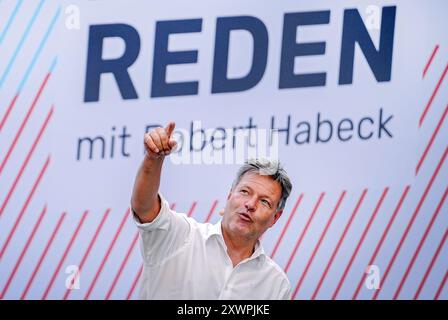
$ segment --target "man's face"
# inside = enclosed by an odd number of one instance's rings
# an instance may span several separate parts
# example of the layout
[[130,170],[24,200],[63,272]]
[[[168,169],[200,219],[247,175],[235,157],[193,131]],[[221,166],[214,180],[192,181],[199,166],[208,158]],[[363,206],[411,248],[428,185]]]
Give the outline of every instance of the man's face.
[[280,184],[267,175],[262,175],[252,172],[244,174],[239,183],[230,192],[228,196],[223,218],[222,224],[226,231],[232,235],[254,240],[258,239],[267,229],[274,225],[280,216],[283,210],[277,211],[278,206],[281,198],[281,188]]

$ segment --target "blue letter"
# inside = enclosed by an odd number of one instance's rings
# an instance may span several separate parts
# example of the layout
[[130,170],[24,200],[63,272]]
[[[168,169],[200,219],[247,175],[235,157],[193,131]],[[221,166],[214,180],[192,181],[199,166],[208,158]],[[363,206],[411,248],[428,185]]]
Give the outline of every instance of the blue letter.
[[[100,80],[102,73],[112,73],[115,78],[122,97],[125,99],[137,99],[138,97],[127,69],[133,64],[138,56],[140,48],[140,40],[138,32],[132,26],[125,24],[108,24],[104,25],[90,25],[89,34],[86,77],[85,82],[85,91],[84,102],[95,102],[99,100]],[[119,37],[123,39],[125,43],[125,50],[122,56],[118,59],[102,60],[103,46],[103,40],[108,37]]]
[[361,17],[356,9],[345,10],[344,15],[343,31],[341,48],[339,84],[351,84],[353,79],[353,69],[354,61],[355,43],[358,43],[375,77],[378,82],[390,81],[391,77],[392,54],[393,50],[394,34],[396,7],[391,6],[382,8],[382,16],[380,38],[379,50],[376,49],[370,37]]
[[281,64],[280,68],[279,89],[289,88],[325,86],[326,82],[326,73],[294,74],[294,61],[296,56],[322,55],[325,54],[326,42],[301,43],[301,44],[296,43],[297,27],[303,25],[309,25],[328,24],[330,17],[330,11],[318,11],[312,12],[289,13],[284,15],[284,23],[282,45]]
[[[247,16],[218,18],[216,28],[215,50],[214,57],[212,84],[212,93],[236,92],[248,90],[256,85],[260,81],[264,74],[267,62],[268,42],[268,33],[264,24],[258,18]],[[251,69],[247,75],[241,78],[231,79],[227,78],[229,44],[230,32],[233,30],[245,30],[251,33],[253,40],[253,52]]]
[[158,21],[156,27],[156,32],[154,48],[153,71],[151,97],[177,96],[184,95],[196,95],[198,92],[198,81],[188,82],[166,83],[166,69],[168,65],[193,63],[197,63],[197,51],[182,51],[172,52],[168,51],[168,39],[170,34],[181,33],[200,32],[202,27],[202,19],[192,19],[188,20]]

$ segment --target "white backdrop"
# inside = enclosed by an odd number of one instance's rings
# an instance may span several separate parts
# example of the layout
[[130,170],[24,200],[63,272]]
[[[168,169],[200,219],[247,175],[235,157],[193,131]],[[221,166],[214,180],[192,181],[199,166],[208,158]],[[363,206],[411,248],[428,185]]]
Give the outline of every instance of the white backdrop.
[[[286,129],[279,133],[279,157],[293,181],[293,191],[284,214],[275,227],[262,238],[266,250],[288,273],[296,299],[446,298],[447,247],[446,163],[447,44],[444,14],[448,8],[444,1],[315,1],[311,3],[288,1],[261,4],[257,1],[167,1],[153,5],[143,1],[4,1],[0,2],[0,196],[1,298],[114,299],[136,298],[141,264],[134,228],[127,211],[135,175],[143,154],[142,140],[146,127],[175,121],[177,128],[189,131],[193,121],[200,121],[204,129],[247,127],[250,123],[260,129]],[[177,164],[165,159],[161,191],[176,210],[189,213],[198,220],[216,222],[239,164]],[[256,41],[247,30],[235,30],[230,33],[227,72],[228,79],[246,78],[254,62],[266,67],[253,86],[241,91],[213,93],[214,68],[223,64],[213,56],[226,51],[220,45],[224,32],[220,20],[237,29],[248,20],[257,27]],[[167,65],[166,83],[198,82],[196,93],[156,97],[157,73],[164,59],[176,59],[175,52],[191,63]],[[111,72],[100,75],[98,92],[94,87],[96,70],[136,49],[136,56],[126,70],[136,94],[129,100],[130,89],[118,84]],[[366,45],[355,44],[352,82],[340,85],[341,73],[349,72],[342,58],[354,51],[342,43],[355,35],[373,42],[375,52],[366,59]],[[281,78],[289,73],[292,78],[311,73],[326,73],[322,85],[282,88]],[[368,265],[382,285],[377,291],[364,283]],[[163,53],[163,27],[176,25],[186,20],[169,39]],[[79,289],[67,290],[65,283],[80,268]],[[380,50],[380,37],[392,39],[392,54]],[[251,59],[254,54],[263,56],[263,39],[267,40],[266,63]],[[332,138],[325,142],[315,140],[318,128],[321,141],[328,137],[328,120],[333,124]],[[126,38],[116,36],[116,24],[126,25]],[[294,17],[311,25],[287,28]],[[101,27],[110,34],[103,41],[93,33]],[[363,26],[349,21],[349,14],[362,17]],[[94,140],[91,158],[87,138]],[[297,56],[300,50],[312,52],[309,56]],[[94,47],[102,43],[102,50],[95,56]],[[310,141],[304,136],[309,123]],[[377,67],[370,65],[377,53]],[[290,69],[282,70],[292,58]],[[337,135],[337,125],[345,129]]]

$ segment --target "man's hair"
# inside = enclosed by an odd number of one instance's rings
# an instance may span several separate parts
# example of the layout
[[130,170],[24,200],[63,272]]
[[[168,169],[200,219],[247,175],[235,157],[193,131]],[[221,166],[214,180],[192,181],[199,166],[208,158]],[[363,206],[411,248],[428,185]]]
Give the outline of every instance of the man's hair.
[[237,173],[236,177],[232,185],[232,190],[236,187],[242,178],[246,173],[253,172],[260,175],[265,175],[269,176],[280,184],[282,190],[281,194],[281,198],[278,206],[277,211],[284,209],[286,201],[289,196],[291,192],[292,186],[291,182],[286,172],[278,161],[275,161],[267,159],[256,158],[247,160],[240,168]]

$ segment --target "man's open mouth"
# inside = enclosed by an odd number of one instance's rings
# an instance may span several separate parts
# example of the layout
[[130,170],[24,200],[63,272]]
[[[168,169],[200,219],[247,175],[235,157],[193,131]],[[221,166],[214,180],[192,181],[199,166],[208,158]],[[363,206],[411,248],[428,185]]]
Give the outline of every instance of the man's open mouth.
[[239,215],[241,219],[242,220],[246,222],[253,222],[252,218],[246,213],[239,213]]

